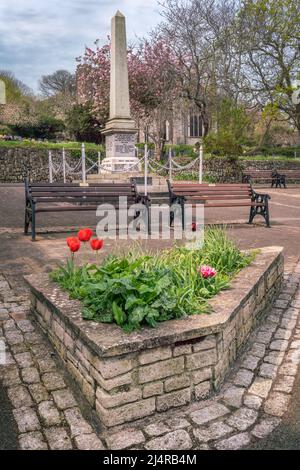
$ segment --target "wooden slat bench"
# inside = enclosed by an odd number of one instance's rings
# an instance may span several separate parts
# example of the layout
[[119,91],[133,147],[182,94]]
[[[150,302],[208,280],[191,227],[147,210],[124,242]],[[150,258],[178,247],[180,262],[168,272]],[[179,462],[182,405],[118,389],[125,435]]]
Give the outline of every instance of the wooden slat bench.
[[287,180],[300,180],[300,170],[294,169],[288,169],[284,170],[278,170],[278,172],[280,179],[281,183],[285,189],[287,186]]
[[147,207],[149,206],[149,198],[138,193],[135,182],[127,183],[94,183],[84,186],[77,183],[31,183],[25,180],[25,218],[24,233],[28,235],[29,226],[31,225],[32,240],[34,241],[36,237],[36,213],[80,211],[96,211],[99,205],[104,204],[112,204],[117,211],[124,207],[119,205],[119,197],[123,196],[127,198],[127,207],[136,204],[141,203]]
[[258,170],[252,169],[254,170],[248,169],[250,170],[244,170],[243,173],[242,179],[243,183],[252,183],[252,181],[263,181],[261,182],[270,181],[271,183],[271,187],[282,187],[283,183],[281,179],[281,176],[277,170]]
[[[249,224],[251,224],[256,215],[261,215],[265,220],[267,227],[270,227],[269,208],[268,202],[271,197],[267,194],[259,194],[254,191],[250,183],[230,184],[192,184],[171,183],[168,181],[169,194],[170,200],[170,207],[174,204],[181,204],[182,213],[182,220],[183,228],[185,228],[185,212],[184,208],[185,204],[195,205],[203,203],[205,208],[215,208],[246,207],[250,207]],[[171,224],[175,215],[171,210]]]

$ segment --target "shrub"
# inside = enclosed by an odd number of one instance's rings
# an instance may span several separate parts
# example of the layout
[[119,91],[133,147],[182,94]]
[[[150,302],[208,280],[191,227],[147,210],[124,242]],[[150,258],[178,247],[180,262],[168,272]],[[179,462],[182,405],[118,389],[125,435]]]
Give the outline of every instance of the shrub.
[[280,156],[292,158],[295,157],[295,151],[298,157],[300,154],[300,147],[277,147],[265,146],[261,146],[255,150],[255,155],[261,155]]
[[[141,142],[143,143],[139,142],[141,143],[137,143],[136,146],[139,150],[140,149],[144,150],[145,146],[145,143]],[[155,144],[152,142],[148,142],[148,149],[151,150],[155,149]]]
[[75,138],[77,140],[82,142],[83,141],[95,143],[102,143],[104,139],[100,131],[102,123],[99,122],[93,115],[90,107],[78,104],[74,106],[67,114],[66,124],[69,131]]
[[[174,174],[173,177],[174,180],[181,181],[199,181],[199,174],[196,170],[195,172],[183,172],[178,174]],[[203,182],[212,183],[212,184],[217,182],[217,178],[211,175],[204,175],[203,178]]]
[[[164,147],[164,158],[167,159],[170,147],[172,149],[173,155],[173,156],[177,157],[180,156],[184,156],[192,158],[195,158],[199,155],[195,153],[195,147],[191,145],[179,144],[181,145],[174,145],[166,144]],[[144,150],[145,144],[146,143],[139,143],[135,146],[140,150]],[[148,148],[149,150],[153,150],[155,149],[155,145],[152,141],[148,143]]]
[[197,158],[199,153],[195,153],[195,146],[183,144],[179,144],[181,145],[166,145],[165,147],[167,155],[171,147],[174,156],[186,156],[192,158]]
[[242,154],[242,147],[236,139],[231,132],[225,131],[219,133],[213,134],[214,133],[209,134],[205,139],[205,151],[214,155],[224,156],[229,157],[237,157]]
[[40,118],[36,124],[24,124],[12,125],[10,126],[12,130],[13,134],[26,138],[43,139],[51,140],[55,139],[57,134],[63,131],[65,127],[63,121],[62,121],[50,116],[45,116]]

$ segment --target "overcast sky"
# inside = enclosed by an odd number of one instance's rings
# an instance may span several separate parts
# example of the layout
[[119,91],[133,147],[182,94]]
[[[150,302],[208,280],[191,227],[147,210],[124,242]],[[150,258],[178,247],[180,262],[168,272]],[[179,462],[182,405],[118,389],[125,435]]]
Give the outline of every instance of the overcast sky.
[[59,69],[65,69],[73,71],[75,67],[75,58],[83,54],[85,45],[92,46],[95,40],[105,41],[110,31],[110,19],[118,9],[126,16],[128,41],[138,36],[144,36],[159,20],[157,0],[0,0],[0,70],[10,70],[21,80],[36,91],[38,87],[38,79],[43,75],[51,73]]

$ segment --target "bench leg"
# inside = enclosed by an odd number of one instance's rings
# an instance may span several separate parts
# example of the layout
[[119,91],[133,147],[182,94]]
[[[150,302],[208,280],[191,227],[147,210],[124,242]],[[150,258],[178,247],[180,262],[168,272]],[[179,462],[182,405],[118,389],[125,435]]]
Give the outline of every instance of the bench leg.
[[36,239],[36,230],[35,211],[33,207],[32,214],[31,226],[32,230],[32,241],[35,241]]
[[26,206],[25,210],[25,214],[24,229],[24,235],[28,235],[28,231],[30,223],[30,214]]
[[247,223],[252,224],[254,218],[256,214],[255,207],[251,207],[250,209],[249,222]]
[[276,189],[277,187],[281,188],[282,186],[282,180],[279,176],[277,179],[276,185]]
[[269,206],[268,201],[266,201],[265,214],[265,218],[267,227],[269,228],[271,227],[270,222],[269,210]]
[[147,217],[147,226],[148,224],[147,230],[149,237],[151,234],[151,208],[149,203],[145,204],[145,205],[147,213],[146,215]]
[[286,183],[286,178],[284,177],[282,177],[282,183],[285,189],[287,188]]
[[183,202],[179,205],[181,205],[182,225],[182,230],[185,231],[186,229],[185,214],[185,205]]
[[276,189],[277,187],[281,188],[284,187],[286,190],[286,179],[284,175],[278,175],[277,178],[276,185]]
[[170,210],[170,226],[171,228],[174,222],[174,211]]
[[266,225],[269,229],[271,227],[270,223],[269,208],[268,200],[266,198],[265,205],[263,206],[252,206],[250,209],[249,222],[247,223],[252,224],[253,220],[254,220],[255,216],[260,215],[265,219]]

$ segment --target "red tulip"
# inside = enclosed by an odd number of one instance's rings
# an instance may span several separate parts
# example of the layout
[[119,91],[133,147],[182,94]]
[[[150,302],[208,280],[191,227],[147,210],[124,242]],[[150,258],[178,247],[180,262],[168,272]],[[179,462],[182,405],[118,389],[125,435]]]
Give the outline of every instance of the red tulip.
[[97,251],[102,249],[104,245],[104,241],[101,239],[92,239],[91,241],[90,239],[90,244],[92,249],[96,251]]
[[72,253],[73,253],[77,252],[80,248],[80,244],[81,246],[79,239],[75,237],[71,237],[67,238],[67,244],[69,247]]
[[92,230],[88,228],[84,229],[81,229],[78,233],[78,237],[81,242],[88,242],[91,238],[93,234]]
[[192,223],[192,230],[194,233],[197,229],[197,227],[196,223]]

